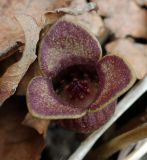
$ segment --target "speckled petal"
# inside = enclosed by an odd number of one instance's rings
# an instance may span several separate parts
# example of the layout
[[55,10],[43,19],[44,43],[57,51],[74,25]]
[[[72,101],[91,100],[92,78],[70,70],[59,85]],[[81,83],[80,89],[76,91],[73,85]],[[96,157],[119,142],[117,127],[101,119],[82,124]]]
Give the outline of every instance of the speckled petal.
[[50,75],[52,75],[54,70],[58,67],[62,67],[62,64],[59,63],[69,57],[77,57],[86,58],[93,61],[97,62],[101,56],[101,48],[97,39],[88,31],[80,25],[75,23],[70,20],[62,18],[61,20],[60,20],[49,29],[48,30],[45,35],[42,39],[40,43],[39,52],[39,60],[40,66],[45,74]]
[[33,116],[45,119],[55,119],[74,118],[78,118],[82,116],[86,113],[85,109],[78,108],[74,108],[68,105],[66,105],[62,104],[58,98],[56,96],[52,87],[50,80],[45,77],[35,77],[30,83],[27,90],[27,102],[29,110],[32,114]]
[[129,89],[134,83],[136,79],[134,74],[125,60],[120,57],[113,55],[108,55],[110,56],[106,56],[100,60],[97,66],[97,70],[99,79],[98,86],[98,94],[97,99],[90,107],[90,111],[96,111],[100,110],[108,105],[115,100],[121,95]]
[[101,126],[105,124],[110,118],[113,114],[115,110],[116,105],[116,101],[114,102],[105,108],[100,111],[96,112],[89,112],[84,116],[78,119],[62,120],[59,121],[59,123],[62,127],[76,132],[83,133],[88,133],[92,132],[97,129]]

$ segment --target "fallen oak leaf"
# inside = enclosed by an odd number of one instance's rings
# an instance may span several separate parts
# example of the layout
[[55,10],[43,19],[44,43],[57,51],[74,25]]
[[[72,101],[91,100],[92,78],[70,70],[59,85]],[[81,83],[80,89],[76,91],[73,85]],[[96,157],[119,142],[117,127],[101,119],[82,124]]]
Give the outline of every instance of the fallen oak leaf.
[[107,52],[122,56],[127,59],[127,60],[132,66],[136,74],[136,77],[139,79],[143,79],[143,76],[144,78],[146,74],[147,76],[147,45],[137,43],[130,39],[120,39],[113,41],[107,44],[106,47]]
[[138,37],[147,38],[147,12],[139,7],[134,0],[122,0],[121,2],[117,0],[101,0],[95,1],[97,0],[90,0],[97,3],[98,7],[98,13],[103,16],[104,16],[104,22],[107,28],[110,29],[111,32],[115,34],[116,37],[125,37],[129,35],[130,35],[137,38]]
[[0,13],[1,14],[0,19],[1,22],[3,22],[0,26],[0,34],[1,32],[0,37],[0,57],[3,61],[3,59],[8,57],[14,53],[15,53],[16,49],[20,46],[17,45],[17,42],[22,43],[24,43],[24,36],[23,31],[17,21],[14,17],[9,17],[5,15],[2,14],[4,13]]
[[0,108],[0,138],[0,159],[7,160],[34,160],[39,160],[41,155],[41,153],[44,148],[44,140],[42,136],[38,134],[35,130],[29,127],[27,127],[21,124],[21,123],[23,119],[26,114],[26,107],[23,102],[25,101],[19,97],[13,97],[4,103],[3,107]]
[[65,14],[66,13],[72,15],[78,15],[82,14],[86,12],[88,12],[92,10],[96,9],[96,4],[92,2],[88,3],[86,3],[82,5],[74,7],[59,8],[54,10],[55,11],[48,11],[48,13],[64,13]]
[[38,133],[44,135],[42,136],[46,137],[47,131],[50,121],[49,120],[39,119],[34,117],[29,113],[28,113],[23,121],[23,124],[30,127],[35,128],[33,129],[37,130]]
[[20,60],[9,67],[4,74],[0,78],[0,105],[8,98],[15,93],[17,87],[20,81],[28,69],[31,63],[35,61],[36,57],[35,53],[36,51],[36,45],[39,39],[39,35],[40,29],[35,22],[32,17],[25,15],[17,15],[16,17],[22,26],[22,27],[24,31],[26,43],[25,44],[25,48],[22,56]]

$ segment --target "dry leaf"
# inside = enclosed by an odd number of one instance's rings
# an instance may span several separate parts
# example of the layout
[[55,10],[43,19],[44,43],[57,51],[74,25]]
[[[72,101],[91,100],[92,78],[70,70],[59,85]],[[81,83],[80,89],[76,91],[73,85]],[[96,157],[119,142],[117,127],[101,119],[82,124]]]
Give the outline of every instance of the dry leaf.
[[90,153],[92,154],[89,154],[89,157],[92,159],[96,159],[105,160],[109,158],[107,157],[109,157],[116,152],[130,145],[131,144],[135,143],[142,139],[147,138],[147,124],[145,123],[141,125],[134,129],[124,133],[114,138],[108,142],[100,146],[99,148],[95,149],[96,150]]
[[41,153],[44,147],[44,141],[42,136],[38,134],[35,130],[29,127],[27,127],[21,124],[21,122],[26,114],[26,110],[24,109],[23,100],[17,97],[14,97],[10,99],[0,108],[0,138],[0,159],[5,160],[39,160],[41,155]]
[[96,4],[94,3],[88,3],[84,0],[73,0],[69,6],[70,7],[63,8],[59,8],[55,10],[46,12],[45,14],[46,18],[46,22],[47,24],[51,24],[58,20],[61,17],[65,15],[68,18],[73,20],[74,21],[79,23],[87,28],[96,36],[101,40],[105,35],[107,32],[106,28],[105,27],[102,19],[97,13],[97,12],[93,10],[96,9]]
[[146,6],[147,8],[147,0],[135,0],[137,4],[141,5],[142,6]]
[[36,53],[36,47],[37,41],[38,43],[40,29],[32,18],[32,17],[24,15],[19,15],[21,16],[17,16],[17,18],[20,23],[21,24],[24,31],[26,41],[25,44],[25,48],[22,56],[19,61],[11,65],[2,76],[1,78],[0,76],[0,105],[9,97],[14,93],[18,85],[18,84],[28,69],[30,65],[36,58],[35,51]]
[[126,39],[120,39],[113,41],[106,45],[106,48],[107,52],[108,52],[122,56],[128,60],[128,61],[132,66],[135,72],[138,79],[143,79],[143,76],[144,78],[146,74],[147,76],[147,45],[136,43],[132,41],[134,40]]
[[99,17],[95,11],[91,11],[93,12],[88,12],[81,15],[75,16],[69,15],[65,15],[65,17],[71,19],[76,22],[77,22],[88,29],[90,31],[96,36],[100,39],[99,40],[103,39],[104,35],[108,32],[107,31],[102,20],[100,16]]
[[50,9],[54,9],[57,7],[63,7],[67,5],[67,1],[69,0],[60,0],[60,2],[57,0],[13,0],[12,1],[6,0],[1,0],[0,3],[0,21],[2,22],[0,26],[0,56],[7,54],[8,51],[11,52],[11,48],[15,48],[14,47],[16,44],[16,42],[20,42],[24,43],[24,34],[22,29],[15,17],[16,14],[26,14],[32,16],[36,21],[38,25],[43,26],[42,15],[46,10]]
[[25,96],[26,94],[27,87],[31,79],[35,77],[36,76],[42,75],[41,74],[41,73],[37,59],[29,68],[27,72],[22,79],[19,84],[17,88],[16,94],[21,96]]
[[104,21],[107,28],[111,30],[115,35],[117,37],[124,37],[128,35],[135,36],[133,37],[138,37],[147,38],[147,12],[139,7],[134,0],[120,0],[122,1],[114,0],[97,0],[99,1],[94,0],[92,1],[96,1],[98,6],[98,10],[101,15],[105,17]]
[[37,130],[39,134],[43,134],[45,138],[47,131],[50,121],[48,120],[38,119],[34,117],[29,113],[28,113],[25,118],[23,122],[24,125],[29,126]]
[[53,11],[48,11],[51,13],[66,13],[72,15],[79,15],[90,11],[96,9],[96,4],[92,2],[90,3],[86,3],[83,5],[78,6],[80,5],[78,5],[74,7],[70,6],[66,8],[60,8],[56,9]]
[[10,56],[17,52],[19,50],[20,50],[21,47],[25,45],[24,44],[20,42],[14,42],[16,43],[11,46],[10,47],[9,49],[4,51],[2,50],[0,50],[0,61],[1,61]]

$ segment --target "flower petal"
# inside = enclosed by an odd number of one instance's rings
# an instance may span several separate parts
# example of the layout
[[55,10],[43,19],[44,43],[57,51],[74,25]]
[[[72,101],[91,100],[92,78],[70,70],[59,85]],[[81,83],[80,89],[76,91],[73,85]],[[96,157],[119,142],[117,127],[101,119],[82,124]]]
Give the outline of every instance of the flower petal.
[[72,106],[62,104],[58,98],[56,96],[56,94],[55,94],[51,83],[50,80],[45,77],[44,77],[38,76],[40,77],[35,77],[30,83],[27,90],[27,102],[29,111],[31,112],[33,116],[46,119],[55,119],[74,118],[78,118],[82,116],[86,113],[85,109],[70,107]]
[[120,57],[113,55],[108,55],[110,56],[106,56],[101,60],[99,61],[97,69],[99,79],[98,92],[97,100],[90,106],[90,110],[92,111],[96,111],[100,110],[108,105],[115,100],[126,91],[133,85],[136,79],[134,75],[134,74],[130,68],[130,66]]
[[97,39],[90,33],[84,28],[80,25],[75,23],[68,19],[63,18],[60,20],[49,29],[48,30],[45,34],[41,41],[39,51],[39,62],[42,69],[44,73],[48,75],[52,75],[53,71],[57,66],[62,67],[60,63],[60,61],[69,57],[77,57],[86,58],[95,61],[96,63],[101,56],[101,48]]
[[101,126],[105,124],[110,118],[113,114],[115,110],[116,105],[116,101],[112,103],[108,106],[100,111],[96,112],[89,112],[84,116],[78,119],[61,120],[59,120],[59,124],[64,128],[77,132],[82,133],[88,133],[92,132],[97,129]]

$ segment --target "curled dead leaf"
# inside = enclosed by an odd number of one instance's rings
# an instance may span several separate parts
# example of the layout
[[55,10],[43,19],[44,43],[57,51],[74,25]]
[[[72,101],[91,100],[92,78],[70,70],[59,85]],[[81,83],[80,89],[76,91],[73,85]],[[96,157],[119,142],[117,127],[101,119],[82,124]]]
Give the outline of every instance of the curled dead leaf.
[[44,147],[44,140],[42,136],[38,134],[35,130],[29,127],[27,127],[21,124],[21,122],[23,119],[27,111],[25,109],[24,103],[21,102],[25,101],[19,97],[13,97],[4,103],[3,107],[0,108],[0,138],[0,159],[7,160],[34,160],[39,160],[41,155],[41,153]]
[[96,4],[92,2],[88,3],[86,3],[79,6],[80,5],[78,5],[74,7],[70,6],[66,8],[60,8],[56,9],[53,11],[47,11],[50,13],[62,13],[67,14],[65,13],[72,15],[79,15],[90,11],[96,9]]
[[0,61],[1,61],[6,58],[17,52],[20,48],[20,47],[24,45],[24,44],[20,42],[17,42],[14,44],[9,48],[8,49],[8,50],[3,51],[5,50],[0,50]]
[[26,94],[27,87],[30,81],[33,77],[41,75],[41,72],[39,66],[37,59],[33,64],[32,63],[28,70],[24,76],[21,80],[17,88],[16,94],[21,96],[25,96]]
[[104,20],[104,22],[107,28],[111,30],[115,35],[117,37],[124,37],[128,35],[135,36],[133,37],[138,37],[147,38],[147,12],[139,7],[134,0],[120,0],[122,1],[114,0],[101,0],[95,1],[97,0],[93,0],[91,1],[97,2],[99,14],[105,17]]
[[20,81],[28,69],[30,65],[36,58],[35,51],[36,53],[36,45],[39,39],[39,35],[40,29],[35,22],[32,17],[24,15],[18,15],[17,18],[21,25],[24,31],[25,37],[25,48],[23,53],[22,56],[19,61],[11,65],[2,76],[1,78],[0,76],[0,105],[8,98],[12,95],[13,95]]
[[126,58],[126,59],[132,66],[136,74],[136,77],[139,79],[143,79],[143,76],[144,78],[146,74],[147,76],[147,45],[137,43],[130,39],[119,39],[114,41],[113,41],[106,45],[106,48],[107,52],[122,56],[122,57]]
[[32,0],[11,0],[13,1],[5,0],[1,0],[0,3],[0,21],[2,22],[0,26],[0,56],[6,55],[8,51],[11,52],[11,49],[15,47],[16,42],[20,42],[24,43],[25,39],[24,38],[24,34],[22,29],[20,25],[17,20],[16,21],[15,15],[19,13],[29,15],[34,18],[39,26],[43,26],[44,24],[44,22],[42,20],[42,15],[45,11],[50,9],[51,10],[60,7],[66,7],[69,2],[68,1],[70,0],[59,0],[61,1],[55,0],[34,0],[36,1]]

